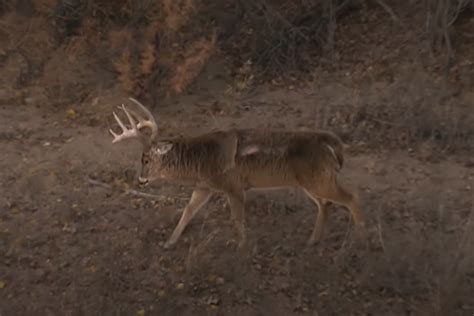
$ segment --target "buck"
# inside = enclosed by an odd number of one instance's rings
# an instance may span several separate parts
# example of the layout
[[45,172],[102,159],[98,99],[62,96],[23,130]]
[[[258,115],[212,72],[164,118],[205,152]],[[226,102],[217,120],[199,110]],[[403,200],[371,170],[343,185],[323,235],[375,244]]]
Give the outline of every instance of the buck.
[[[194,189],[190,200],[184,209],[179,222],[165,245],[167,249],[176,243],[189,222],[216,191],[226,194],[239,239],[238,246],[242,247],[246,241],[246,233],[244,221],[245,205],[245,192],[252,189],[266,189],[288,187],[300,187],[316,205],[318,210],[313,229],[307,244],[311,245],[321,240],[327,215],[327,207],[330,202],[344,206],[350,211],[359,235],[365,237],[364,219],[359,209],[356,195],[343,187],[338,182],[337,177],[343,165],[343,144],[337,136],[328,132],[292,132],[245,129],[236,129],[212,132],[194,137],[158,138],[157,124],[151,112],[137,100],[130,98],[142,113],[127,108],[122,104],[121,108],[128,119],[128,127],[114,111],[113,116],[122,130],[119,135],[110,129],[114,143],[133,138],[139,139],[143,146],[138,182],[143,186],[158,179],[170,180],[176,183],[192,185]],[[143,131],[147,128],[152,131],[148,137]]]

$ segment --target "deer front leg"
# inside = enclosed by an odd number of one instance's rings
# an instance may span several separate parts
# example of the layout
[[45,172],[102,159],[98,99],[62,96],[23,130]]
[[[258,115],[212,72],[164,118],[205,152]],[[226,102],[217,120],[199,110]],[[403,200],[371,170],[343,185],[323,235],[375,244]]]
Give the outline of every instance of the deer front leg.
[[324,185],[320,185],[309,192],[319,197],[320,198],[345,207],[349,210],[351,214],[356,227],[357,236],[359,241],[363,243],[365,247],[368,247],[368,237],[365,225],[364,217],[359,208],[357,195],[341,186],[337,181],[333,180],[324,183]]
[[227,193],[228,201],[230,206],[231,212],[235,225],[237,231],[239,236],[238,248],[242,248],[245,245],[246,241],[245,222],[244,224],[245,218],[245,196],[244,192],[240,191],[233,191]]
[[181,235],[185,228],[189,222],[195,215],[207,202],[212,195],[212,193],[209,189],[196,188],[193,192],[190,200],[185,208],[178,224],[173,232],[171,236],[165,244],[164,247],[169,248],[175,244]]

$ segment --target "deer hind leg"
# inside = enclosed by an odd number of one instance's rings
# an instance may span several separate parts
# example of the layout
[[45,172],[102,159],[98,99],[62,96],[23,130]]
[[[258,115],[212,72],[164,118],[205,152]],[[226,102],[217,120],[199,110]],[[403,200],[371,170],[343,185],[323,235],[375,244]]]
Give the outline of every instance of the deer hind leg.
[[169,248],[175,244],[183,232],[189,222],[197,213],[207,202],[212,195],[212,193],[209,189],[196,188],[193,192],[190,200],[187,205],[184,209],[183,213],[176,227],[171,236],[165,244],[165,248]]
[[318,209],[318,213],[316,217],[315,224],[311,235],[307,242],[307,245],[310,246],[316,243],[321,241],[324,233],[324,228],[327,216],[327,207],[329,203],[327,200],[318,198],[317,196],[310,192],[305,189],[304,191],[316,205]]
[[335,178],[334,178],[329,181],[325,182],[320,182],[315,185],[313,185],[311,189],[307,187],[306,188],[312,195],[320,198],[343,206],[347,208],[350,212],[356,226],[358,235],[363,239],[366,239],[366,231],[364,218],[359,208],[359,204],[357,196],[340,185]]
[[242,248],[246,243],[245,220],[245,196],[244,192],[227,192],[228,201],[230,206],[232,217],[234,221],[235,226],[239,236],[238,248]]

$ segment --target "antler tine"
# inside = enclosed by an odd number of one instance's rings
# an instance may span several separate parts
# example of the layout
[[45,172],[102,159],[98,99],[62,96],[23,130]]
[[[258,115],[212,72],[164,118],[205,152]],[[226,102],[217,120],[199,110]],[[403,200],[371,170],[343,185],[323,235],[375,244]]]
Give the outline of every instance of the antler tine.
[[116,121],[121,128],[122,129],[122,133],[121,134],[117,134],[111,129],[109,129],[109,131],[114,137],[112,143],[115,143],[124,140],[124,139],[137,137],[141,139],[143,138],[137,127],[137,125],[131,114],[129,113],[123,104],[121,108],[125,113],[128,119],[131,126],[131,128],[127,128],[127,127],[121,120],[118,115],[114,112],[113,111],[113,115]]
[[157,124],[155,119],[152,113],[141,103],[135,99],[131,97],[129,97],[129,99],[140,107],[142,111],[146,114],[147,118],[145,121],[140,115],[137,115],[133,112],[136,117],[139,118],[138,129],[140,129],[144,127],[148,127],[151,128],[151,134],[150,139],[152,140],[157,137],[158,129]]
[[138,119],[137,127],[139,130],[143,128],[144,127],[149,127],[151,128],[150,124],[152,123],[147,120],[139,113],[134,110],[130,109],[127,110],[132,114],[132,116]]
[[137,125],[135,121],[132,116],[126,108],[124,104],[122,104],[122,108],[126,115],[129,120],[130,125],[131,123],[132,129],[137,129]]

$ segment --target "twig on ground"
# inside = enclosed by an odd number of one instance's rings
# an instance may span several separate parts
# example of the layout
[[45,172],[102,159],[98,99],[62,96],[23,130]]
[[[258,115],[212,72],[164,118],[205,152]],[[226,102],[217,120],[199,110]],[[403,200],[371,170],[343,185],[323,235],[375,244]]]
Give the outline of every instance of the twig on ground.
[[106,183],[90,178],[88,178],[88,182],[93,185],[99,186],[106,189],[111,190],[113,191],[118,189],[126,194],[148,198],[157,199],[162,199],[162,196],[151,194],[132,189],[126,189],[115,187]]
[[378,237],[380,244],[381,247],[384,254],[386,254],[386,248],[382,231],[383,231],[380,218],[380,216],[377,212],[376,219],[377,217],[377,229]]

